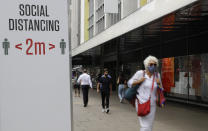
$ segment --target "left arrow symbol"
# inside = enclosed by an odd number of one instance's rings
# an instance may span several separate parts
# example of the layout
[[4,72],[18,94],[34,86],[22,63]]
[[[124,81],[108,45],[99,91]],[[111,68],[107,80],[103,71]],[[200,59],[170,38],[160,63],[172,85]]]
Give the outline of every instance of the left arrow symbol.
[[23,45],[22,44],[18,44],[14,46],[16,47],[15,48],[22,50],[22,47],[19,47]]

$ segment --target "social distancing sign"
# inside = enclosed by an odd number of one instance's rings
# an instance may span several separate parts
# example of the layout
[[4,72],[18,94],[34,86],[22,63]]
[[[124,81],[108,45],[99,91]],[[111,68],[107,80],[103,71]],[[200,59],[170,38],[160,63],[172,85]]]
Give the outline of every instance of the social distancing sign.
[[72,129],[71,98],[70,77],[69,32],[68,1],[66,0],[60,0],[56,1],[52,0],[1,0],[0,9],[0,19],[1,17],[0,26],[0,130],[3,131],[71,131]]

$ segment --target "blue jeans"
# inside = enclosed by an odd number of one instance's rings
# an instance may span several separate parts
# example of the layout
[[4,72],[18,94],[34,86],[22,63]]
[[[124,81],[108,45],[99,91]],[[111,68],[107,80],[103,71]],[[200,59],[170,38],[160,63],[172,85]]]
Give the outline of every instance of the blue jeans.
[[118,89],[118,95],[120,100],[123,100],[124,96],[124,90],[125,92],[124,85],[125,84],[119,84]]

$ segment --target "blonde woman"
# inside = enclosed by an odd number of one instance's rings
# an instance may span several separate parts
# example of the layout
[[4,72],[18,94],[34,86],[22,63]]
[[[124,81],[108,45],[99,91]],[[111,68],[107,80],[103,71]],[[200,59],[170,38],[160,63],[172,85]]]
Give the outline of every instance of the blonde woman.
[[[144,71],[142,70],[137,71],[134,75],[128,82],[128,86],[130,87],[140,84],[140,86],[137,90],[137,98],[135,102],[136,111],[138,111],[138,102],[141,104],[146,102],[150,99],[149,98],[151,99],[150,109],[150,113],[145,116],[141,117],[142,116],[137,117],[139,118],[140,126],[140,131],[152,131],[154,119],[155,118],[156,106],[156,97],[157,85],[159,85],[162,89],[162,84],[161,82],[160,75],[157,71],[158,64],[158,60],[156,57],[152,56],[148,56],[144,61],[145,70]],[[153,89],[152,91],[152,87],[153,85]],[[154,85],[153,83],[154,81]]]

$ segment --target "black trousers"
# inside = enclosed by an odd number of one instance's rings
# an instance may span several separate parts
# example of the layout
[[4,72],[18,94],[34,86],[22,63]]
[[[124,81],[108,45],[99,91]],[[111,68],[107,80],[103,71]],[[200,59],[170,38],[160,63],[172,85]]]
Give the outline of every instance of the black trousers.
[[84,106],[87,106],[88,102],[88,97],[89,89],[89,85],[82,85],[81,88],[82,86],[83,98]]
[[109,108],[109,102],[110,92],[108,91],[101,91],[102,104],[102,108],[104,109],[106,108],[104,107]]

